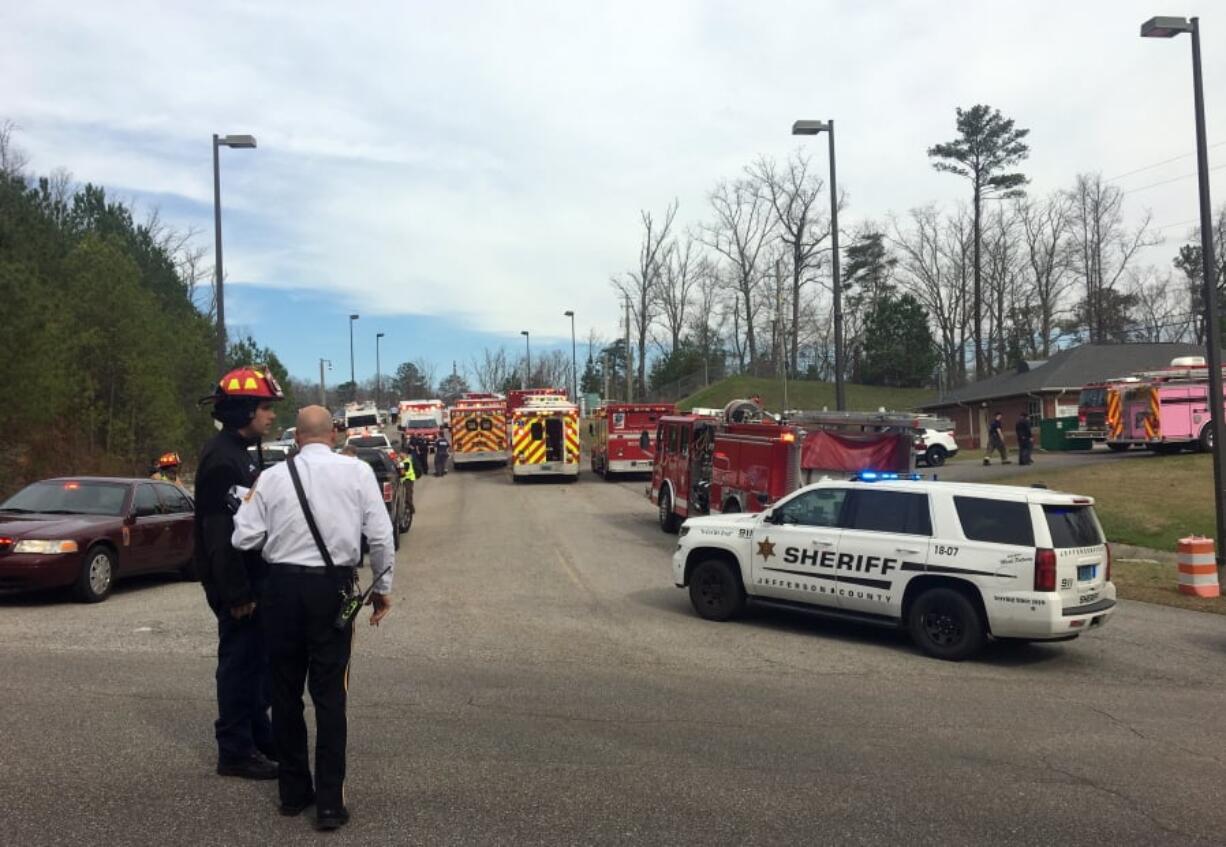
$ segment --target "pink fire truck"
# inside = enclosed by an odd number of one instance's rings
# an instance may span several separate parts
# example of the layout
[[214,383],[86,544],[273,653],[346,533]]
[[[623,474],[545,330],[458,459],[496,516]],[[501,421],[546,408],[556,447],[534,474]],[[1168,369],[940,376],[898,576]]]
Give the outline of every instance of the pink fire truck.
[[1120,451],[1132,445],[1141,445],[1156,452],[1173,453],[1185,448],[1206,451],[1212,448],[1212,430],[1210,426],[1208,369],[1202,357],[1184,357],[1174,360],[1168,368],[1135,374],[1130,378],[1111,383],[1108,388],[1107,413],[1107,445]]

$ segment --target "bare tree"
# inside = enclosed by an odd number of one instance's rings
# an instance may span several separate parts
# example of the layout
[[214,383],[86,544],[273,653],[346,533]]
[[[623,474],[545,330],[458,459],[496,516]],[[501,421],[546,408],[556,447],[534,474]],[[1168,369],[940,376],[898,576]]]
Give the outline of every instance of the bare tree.
[[803,286],[813,278],[807,272],[816,267],[819,250],[830,235],[829,217],[821,214],[817,202],[824,185],[821,179],[809,173],[809,157],[797,151],[781,169],[773,160],[761,156],[747,171],[756,180],[770,205],[781,242],[785,245],[789,255],[791,316],[788,326],[789,343],[787,357],[791,371],[796,372],[800,330],[800,315]]
[[966,353],[969,318],[968,288],[973,272],[973,226],[964,209],[946,218],[933,206],[911,210],[909,227],[904,228],[896,218],[892,222],[891,239],[899,254],[899,280],[926,308],[936,329],[943,369],[950,380],[966,380]]
[[1152,217],[1147,210],[1142,217],[1140,225],[1130,231],[1124,226],[1122,209],[1124,193],[1118,188],[1105,182],[1099,174],[1078,174],[1074,187],[1067,193],[1070,199],[1071,235],[1074,269],[1082,281],[1085,298],[1079,311],[1083,314],[1088,340],[1092,343],[1108,341],[1110,319],[1117,287],[1142,248],[1160,243],[1162,239],[1148,229]]
[[656,293],[659,287],[665,253],[669,241],[669,234],[679,207],[679,201],[675,199],[665,210],[662,222],[657,222],[651,212],[644,210],[640,212],[644,235],[640,244],[638,267],[628,273],[612,278],[613,287],[631,304],[632,322],[637,344],[637,389],[640,393],[644,390],[646,370],[645,364],[648,335],[658,305]]
[[1015,206],[1022,233],[1023,245],[1034,301],[1031,317],[1038,355],[1045,359],[1050,356],[1055,337],[1058,317],[1063,300],[1072,283],[1068,240],[1070,217],[1070,202],[1067,194],[1056,192],[1040,200],[1027,197],[1018,200]]
[[[770,206],[754,180],[739,179],[731,182],[721,181],[710,195],[710,202],[715,215],[714,221],[702,227],[702,237],[705,243],[723,257],[731,267],[730,281],[740,300],[739,317],[734,312],[734,327],[739,331],[739,324],[743,320],[749,365],[753,365],[757,358],[757,342],[754,325],[759,305],[758,290],[762,275],[758,262],[771,230]],[[744,364],[744,354],[738,356]]]
[[495,350],[483,347],[480,357],[474,356],[471,362],[471,370],[479,390],[483,392],[496,392],[501,391],[514,370],[508,358],[506,349],[501,346]]
[[686,326],[687,311],[701,270],[702,258],[691,235],[687,234],[683,242],[671,241],[666,249],[662,265],[662,273],[656,293],[660,312],[659,318],[668,337],[669,351],[677,350]]
[[1184,312],[1186,305],[1181,287],[1172,280],[1173,274],[1169,271],[1161,273],[1151,265],[1137,271],[1129,270],[1126,288],[1136,298],[1133,313],[1136,318],[1134,333],[1135,340],[1147,342],[1182,341],[1190,337],[1194,330],[1187,320]]
[[437,370],[437,366],[434,362],[422,357],[413,360],[413,364],[416,368],[422,383],[428,390],[433,391],[436,384]]
[[25,170],[28,164],[28,159],[24,152],[15,146],[13,139],[18,127],[11,119],[0,120],[0,174],[24,179]]
[[702,353],[704,369],[704,385],[709,384],[710,379],[709,364],[715,352],[728,317],[722,302],[725,290],[714,267],[705,258],[699,261],[695,274],[697,294],[690,322],[691,337]]

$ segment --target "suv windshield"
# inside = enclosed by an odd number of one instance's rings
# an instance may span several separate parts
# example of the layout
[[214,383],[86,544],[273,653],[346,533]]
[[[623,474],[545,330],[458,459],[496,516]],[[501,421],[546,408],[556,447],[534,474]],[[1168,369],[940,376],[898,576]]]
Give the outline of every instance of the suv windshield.
[[128,487],[121,483],[109,483],[85,481],[44,481],[31,484],[0,504],[0,511],[7,510],[27,512],[121,516]]
[[385,436],[372,436],[370,437],[355,437],[348,440],[347,445],[360,448],[388,447],[388,442]]
[[1098,527],[1092,506],[1064,506],[1044,505],[1043,510],[1052,539],[1053,547],[1057,549],[1095,546],[1103,543],[1103,539]]

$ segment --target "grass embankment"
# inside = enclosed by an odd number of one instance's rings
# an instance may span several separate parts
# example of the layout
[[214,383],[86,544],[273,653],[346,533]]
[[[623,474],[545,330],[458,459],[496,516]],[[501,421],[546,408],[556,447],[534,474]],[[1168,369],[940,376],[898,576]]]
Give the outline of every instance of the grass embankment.
[[[748,398],[753,395],[759,395],[768,410],[777,411],[784,407],[781,380],[737,375],[715,383],[678,402],[678,409],[687,410],[696,406],[709,408],[722,407],[732,400]],[[927,389],[906,389],[846,384],[847,405],[850,410],[875,411],[881,408],[891,411],[914,409],[917,404],[934,399],[934,392]],[[835,409],[835,387],[833,383],[800,380],[788,381],[788,407],[792,409],[818,410],[824,408]]]
[[[1174,554],[1178,539],[1192,534],[1215,535],[1211,457],[1206,455],[1182,455],[1127,458],[1106,456],[1091,465],[1047,472],[1036,472],[1010,478],[1007,484],[1026,485],[1039,481],[1052,488],[1095,497],[1095,507],[1108,538],[1114,544],[1128,544]],[[1195,598],[1178,593],[1176,568],[1174,563],[1118,559],[1118,555],[1112,572],[1120,597],[1226,615],[1226,598]]]

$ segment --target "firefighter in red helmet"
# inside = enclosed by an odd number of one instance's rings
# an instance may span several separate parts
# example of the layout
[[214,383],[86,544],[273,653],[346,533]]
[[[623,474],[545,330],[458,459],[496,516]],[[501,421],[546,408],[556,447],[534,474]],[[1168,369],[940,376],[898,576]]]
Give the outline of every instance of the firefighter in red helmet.
[[166,452],[159,457],[151,476],[154,480],[178,483],[178,479],[181,462],[179,455],[175,452]]
[[[240,501],[254,485],[260,469],[258,446],[277,418],[273,404],[285,396],[267,367],[246,365],[223,375],[211,395],[200,402],[212,405],[211,415],[222,428],[202,449],[196,473],[195,562],[209,604],[218,621],[219,646],[216,676],[218,716],[214,726],[218,749],[218,774],[254,779],[276,779],[277,771],[270,724],[267,673],[268,660],[257,605],[267,568],[258,551],[243,552],[232,546],[233,516]],[[256,458],[247,448],[256,446]]]

